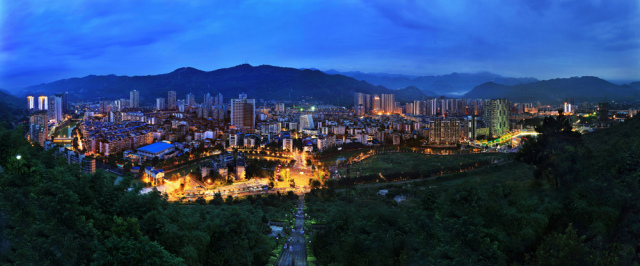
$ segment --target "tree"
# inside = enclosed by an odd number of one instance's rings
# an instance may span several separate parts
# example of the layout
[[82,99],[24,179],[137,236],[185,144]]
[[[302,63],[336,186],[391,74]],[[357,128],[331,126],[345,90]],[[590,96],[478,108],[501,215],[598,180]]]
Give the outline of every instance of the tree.
[[569,119],[560,112],[557,118],[549,116],[545,118],[541,126],[535,127],[538,134],[537,138],[532,138],[524,142],[522,149],[516,155],[516,159],[535,166],[536,168],[534,174],[537,180],[545,180],[557,189],[562,186],[567,185],[576,178],[579,167],[579,161],[580,155],[586,153],[587,151],[582,142],[580,133],[573,131]]

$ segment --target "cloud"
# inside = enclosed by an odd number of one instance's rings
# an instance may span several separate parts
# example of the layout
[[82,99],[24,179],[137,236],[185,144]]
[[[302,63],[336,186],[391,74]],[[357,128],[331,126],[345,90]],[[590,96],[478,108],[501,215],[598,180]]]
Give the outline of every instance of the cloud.
[[465,1],[370,0],[334,1],[185,1],[159,0],[155,1],[69,1],[4,1],[0,7],[0,87],[20,87],[65,78],[96,74],[142,75],[168,72],[179,67],[190,66],[209,70],[236,65],[247,60],[253,64],[267,64],[296,67],[399,73],[418,75],[489,70],[500,74],[549,78],[576,75],[592,75],[615,79],[640,79],[640,42],[640,10],[638,1],[550,1],[546,0],[498,1],[487,0]]

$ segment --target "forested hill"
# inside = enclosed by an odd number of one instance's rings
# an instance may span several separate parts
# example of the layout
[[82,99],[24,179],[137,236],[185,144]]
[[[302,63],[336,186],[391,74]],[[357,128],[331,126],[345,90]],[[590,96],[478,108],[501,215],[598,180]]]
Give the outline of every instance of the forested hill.
[[0,124],[4,125],[5,128],[13,128],[13,125],[26,114],[27,102],[26,98],[22,100],[14,96],[3,90],[0,90]]
[[[128,98],[131,90],[140,90],[140,98],[142,102],[150,103],[159,97],[167,97],[167,91],[176,90],[179,98],[185,98],[186,93],[192,93],[196,95],[196,102],[201,102],[206,93],[216,94],[221,92],[226,99],[233,98],[244,91],[250,98],[270,100],[318,100],[328,104],[335,104],[349,107],[353,105],[353,92],[361,92],[374,94],[391,93],[395,92],[384,87],[371,85],[365,81],[361,81],[342,75],[329,75],[316,70],[303,70],[265,65],[258,66],[244,65],[210,71],[204,71],[188,67],[180,68],[167,74],[140,76],[118,76],[114,75],[98,76],[93,75],[80,78],[72,78],[28,87],[23,89],[23,93],[42,93],[46,94],[69,91],[71,100],[80,99],[94,100],[101,98],[111,99]],[[424,98],[424,93],[418,90],[410,94],[400,94],[397,100],[402,101],[411,101]]]
[[547,80],[524,84],[512,85],[506,85],[490,82],[477,86],[463,96],[466,98],[507,98],[514,101],[521,102],[532,102],[539,101],[543,103],[557,104],[563,102],[568,98],[572,98],[579,102],[586,101],[627,100],[640,100],[640,89],[634,87],[630,85],[617,85],[596,77],[584,76],[586,77],[579,77]]

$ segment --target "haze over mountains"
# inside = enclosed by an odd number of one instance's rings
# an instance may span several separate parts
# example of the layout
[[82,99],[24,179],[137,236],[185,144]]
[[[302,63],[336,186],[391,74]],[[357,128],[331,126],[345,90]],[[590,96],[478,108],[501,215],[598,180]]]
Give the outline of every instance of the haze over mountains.
[[410,86],[416,86],[428,95],[436,95],[459,96],[473,89],[474,87],[487,82],[493,82],[505,85],[514,85],[535,82],[539,80],[530,77],[520,78],[504,77],[500,75],[488,72],[470,73],[453,73],[445,75],[421,76],[414,76],[383,73],[363,73],[358,71],[346,72],[341,72],[331,69],[323,72],[330,74],[339,74],[352,77],[358,80],[364,80],[375,85],[380,85],[391,89],[404,88]]
[[579,102],[586,101],[623,100],[636,100],[640,99],[640,90],[629,85],[617,85],[597,77],[585,76],[560,79],[555,79],[540,81],[532,83],[512,85],[511,86],[490,82],[477,86],[471,91],[464,95],[465,98],[493,98],[504,97],[508,98],[512,101],[525,102],[539,101],[543,103],[556,103],[561,102],[568,98],[572,98]]
[[617,85],[595,77],[568,78],[539,81],[534,78],[511,78],[487,72],[482,72],[473,74],[459,73],[437,76],[413,76],[381,73],[339,72],[334,70],[322,71],[311,69],[299,69],[266,65],[256,66],[243,64],[238,66],[210,71],[204,71],[188,67],[184,67],[165,74],[141,76],[92,75],[81,78],[72,78],[26,87],[15,93],[22,97],[28,94],[48,95],[65,91],[69,91],[71,100],[83,99],[90,100],[128,98],[129,92],[134,89],[140,91],[141,101],[150,103],[157,97],[167,97],[167,91],[176,90],[180,99],[188,93],[195,94],[197,102],[201,102],[204,94],[222,93],[226,98],[235,97],[240,93],[245,92],[252,98],[270,100],[315,100],[342,106],[352,106],[354,92],[374,94],[394,93],[398,101],[405,102],[443,95],[470,98],[493,98],[506,97],[513,101],[553,103],[563,102],[567,97],[580,101],[622,100],[640,100],[640,82],[635,82],[628,85]]

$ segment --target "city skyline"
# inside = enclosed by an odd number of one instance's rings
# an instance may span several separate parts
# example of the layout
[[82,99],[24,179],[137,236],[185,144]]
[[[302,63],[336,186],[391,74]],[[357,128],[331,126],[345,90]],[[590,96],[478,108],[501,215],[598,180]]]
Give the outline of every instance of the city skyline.
[[637,1],[602,3],[590,1],[571,2],[520,1],[507,4],[495,2],[469,2],[454,4],[447,2],[418,3],[413,1],[386,3],[381,1],[269,3],[247,1],[235,3],[207,2],[180,3],[176,2],[142,3],[134,5],[124,2],[107,4],[84,1],[66,3],[7,3],[2,6],[1,13],[7,14],[1,22],[3,39],[7,41],[0,50],[0,88],[9,89],[74,77],[92,75],[142,75],[167,73],[179,67],[189,66],[205,70],[224,68],[246,62],[256,65],[265,64],[299,68],[335,69],[343,71],[381,72],[414,75],[437,75],[459,72],[470,73],[488,71],[507,76],[544,79],[591,75],[607,79],[632,81],[640,79],[639,48],[640,38],[637,33],[640,19]]

